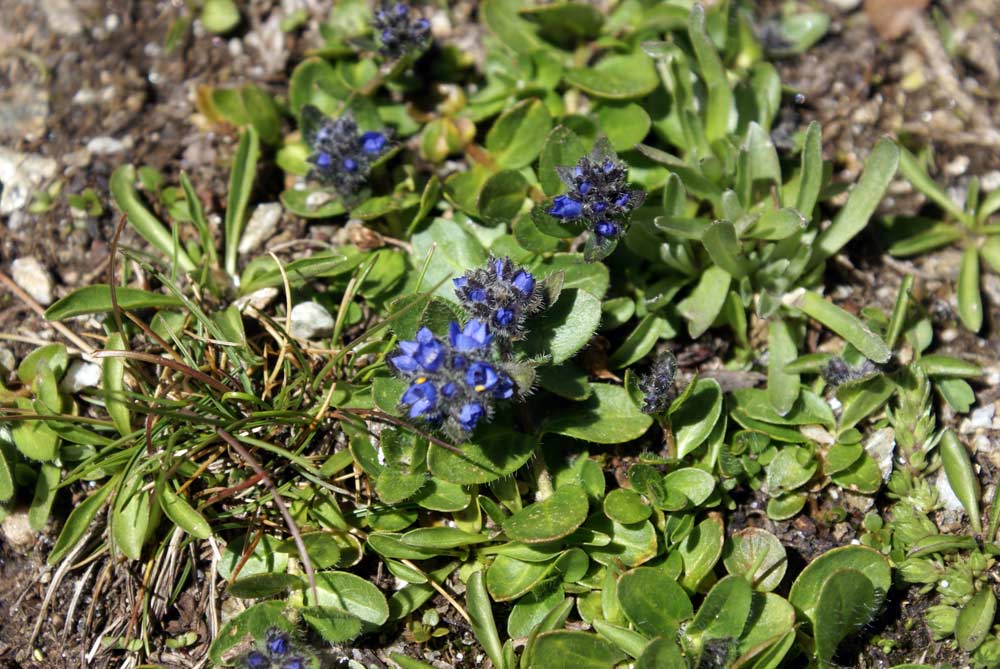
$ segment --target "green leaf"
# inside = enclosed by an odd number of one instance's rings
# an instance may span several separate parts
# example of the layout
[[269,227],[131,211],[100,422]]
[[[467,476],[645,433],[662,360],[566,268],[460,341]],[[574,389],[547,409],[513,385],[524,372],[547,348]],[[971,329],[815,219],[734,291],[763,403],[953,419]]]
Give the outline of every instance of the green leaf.
[[[107,357],[102,360],[102,391],[105,403],[105,407],[119,433],[123,436],[131,434],[130,414],[126,401],[124,390],[124,373],[125,359],[120,357]],[[112,351],[123,351],[125,348],[123,339],[120,333],[116,332],[108,336],[105,346],[105,350]]]
[[282,573],[262,573],[240,578],[229,586],[229,593],[236,597],[247,599],[260,599],[281,594],[298,587],[302,586],[302,581],[298,576]]
[[167,483],[160,491],[158,497],[160,505],[167,517],[179,527],[197,539],[207,539],[213,534],[210,526],[202,514],[192,507],[185,499],[174,492]]
[[129,490],[122,490],[117,494],[112,514],[112,532],[116,546],[128,558],[134,560],[140,559],[151,517],[151,506],[149,493],[136,487]]
[[269,145],[277,145],[281,140],[282,121],[279,110],[273,98],[256,85],[252,83],[243,86],[240,91],[243,103],[252,124],[263,142]]
[[823,583],[817,602],[813,629],[816,646],[816,654],[822,666],[831,668],[836,666],[832,661],[838,647],[843,640],[857,632],[873,618],[878,609],[876,592],[872,583],[866,575],[854,569],[839,569],[830,574]]
[[488,254],[479,241],[468,229],[458,222],[437,217],[424,229],[413,235],[412,239],[413,249],[412,257],[416,263],[421,263],[436,245],[424,278],[424,286],[441,285],[435,294],[454,302],[456,299],[450,279],[462,275],[471,268],[480,267],[486,260]]
[[683,467],[667,474],[664,478],[664,485],[671,494],[677,493],[685,497],[691,506],[697,507],[706,502],[711,495],[715,488],[715,477],[703,470],[693,467]]
[[529,435],[504,430],[499,427],[490,431],[480,430],[474,441],[461,445],[461,455],[432,444],[428,451],[428,466],[432,474],[448,482],[463,485],[486,483],[508,475],[520,468],[530,458],[537,441]]
[[592,622],[593,628],[602,637],[606,639],[630,656],[636,658],[640,656],[649,639],[642,635],[628,628],[610,623],[600,618],[594,618]]
[[561,397],[575,401],[585,400],[591,395],[592,391],[588,381],[587,373],[578,367],[566,363],[559,365],[542,367],[538,369],[537,380],[541,387]]
[[282,544],[279,540],[269,535],[263,535],[257,543],[249,557],[245,558],[244,551],[248,536],[243,535],[238,537],[227,545],[217,565],[216,569],[220,578],[226,580],[231,578],[238,565],[242,565],[239,571],[239,576],[244,577],[261,573],[279,573],[286,570],[288,562],[288,555],[278,550]]
[[127,217],[130,223],[143,238],[170,260],[176,259],[177,265],[182,272],[191,272],[196,266],[180,245],[175,246],[173,236],[143,203],[135,186],[136,176],[135,168],[131,165],[122,165],[114,171],[109,182],[110,191],[115,204]]
[[557,630],[539,635],[535,642],[532,661],[528,669],[609,669],[625,658],[625,654],[596,635],[577,631]]
[[220,35],[228,33],[238,26],[241,19],[239,10],[234,0],[206,0],[201,11],[201,21],[207,31]]
[[528,562],[501,554],[496,557],[487,571],[486,578],[486,586],[495,601],[509,601],[517,598],[532,590],[543,578],[552,571],[554,560],[550,560],[546,562]]
[[0,441],[0,503],[9,501],[13,497],[15,490],[11,467],[5,452],[5,444]]
[[479,7],[479,16],[490,32],[497,37],[501,44],[518,53],[529,56],[538,50],[546,48],[545,43],[537,35],[538,29],[535,25],[519,16],[518,12],[522,4],[521,0],[484,0]]
[[318,601],[313,601],[312,592],[307,588],[304,597],[307,606],[331,607],[342,611],[349,612],[374,628],[386,622],[389,615],[388,604],[382,592],[368,580],[347,572],[329,571],[316,574]]
[[527,348],[535,355],[550,355],[552,364],[560,364],[570,359],[589,342],[599,324],[601,313],[601,302],[587,291],[571,288],[562,291],[556,304],[547,309],[539,320],[532,323],[532,328],[527,340]]
[[324,640],[330,643],[342,643],[354,638],[362,632],[363,622],[355,616],[334,607],[312,606],[299,609],[304,620],[317,631]]
[[587,150],[583,142],[575,132],[562,124],[552,129],[546,139],[540,155],[538,171],[538,177],[544,193],[548,196],[559,194],[565,187],[555,171],[555,166],[571,166],[576,164],[580,158],[587,154]]
[[709,143],[725,138],[729,130],[729,123],[733,102],[732,92],[729,85],[725,69],[713,42],[707,32],[705,10],[700,4],[693,4],[691,11],[688,32],[708,94],[705,112],[705,135]]
[[977,334],[982,327],[983,317],[983,306],[979,283],[980,268],[978,251],[975,246],[970,246],[963,252],[958,281],[957,297],[959,314],[965,327]]
[[[58,452],[60,439],[59,435],[43,422],[36,420],[22,420],[15,423],[11,428],[11,436],[15,446],[20,453],[30,460],[45,462],[55,459]],[[28,398],[17,398],[16,405],[21,410],[34,410],[33,404]]]
[[624,614],[640,632],[651,637],[663,636],[669,638],[676,634],[680,624],[693,616],[693,609],[687,594],[673,579],[662,570],[648,567],[640,567],[622,574],[618,581],[617,591],[618,599]]
[[257,162],[260,155],[258,133],[252,126],[247,128],[241,133],[239,145],[234,156],[230,174],[227,203],[224,225],[225,269],[233,277],[237,277],[237,249],[246,219],[246,211],[257,170]]
[[748,527],[733,534],[727,541],[724,551],[723,562],[729,574],[742,576],[759,592],[770,592],[779,586],[787,568],[787,557],[785,548],[775,536],[766,530],[752,527]]
[[565,596],[563,587],[557,584],[550,588],[547,584],[534,592],[529,593],[523,597],[514,605],[507,622],[507,628],[508,636],[512,638],[524,638],[530,635],[533,629],[546,618],[551,611],[563,604]]
[[803,145],[800,170],[798,191],[796,199],[795,209],[807,218],[811,218],[823,183],[823,167],[821,127],[818,122],[812,121],[807,129]]
[[678,550],[682,557],[684,566],[684,574],[680,584],[689,591],[695,591],[704,578],[711,572],[721,556],[724,543],[723,528],[722,520],[716,517],[708,517],[697,525],[679,546]]
[[647,645],[634,665],[634,669],[687,669],[688,665],[675,641],[665,638],[656,638]]
[[608,444],[623,443],[642,436],[652,423],[651,417],[639,411],[623,387],[600,383],[590,383],[591,397],[544,422],[542,428],[543,433],[555,433],[590,442]]
[[68,367],[69,359],[66,347],[62,344],[48,344],[35,349],[23,358],[17,369],[17,377],[25,386],[31,386],[35,384],[41,365],[46,365],[51,373],[58,377],[62,377]]
[[686,629],[686,634],[699,635],[706,639],[740,638],[751,611],[753,592],[747,581],[743,577],[730,575],[725,577],[715,584],[703,601],[694,619]]
[[470,575],[466,585],[466,602],[474,634],[493,663],[495,667],[501,668],[506,666],[503,660],[503,652],[485,583],[484,573],[480,570]]
[[951,429],[946,429],[939,443],[939,450],[948,483],[968,514],[970,524],[974,532],[978,534],[982,532],[982,525],[979,508],[980,486],[968,451]]
[[964,379],[956,378],[939,378],[935,381],[934,386],[945,399],[951,408],[958,413],[967,413],[970,409],[976,398],[975,393],[971,387]]
[[857,184],[851,192],[847,202],[834,219],[832,224],[820,233],[813,247],[814,251],[813,263],[820,262],[840,251],[847,243],[865,227],[885,193],[896,172],[900,157],[899,147],[890,139],[884,138],[879,140],[865,164],[863,172]]
[[412,530],[400,536],[400,541],[407,545],[422,549],[439,550],[445,550],[463,546],[476,544],[489,541],[489,537],[482,534],[466,532],[456,528],[442,526],[438,527],[425,527]]
[[692,386],[690,391],[678,397],[670,407],[671,425],[673,429],[678,452],[678,457],[682,458],[693,452],[706,441],[721,414],[723,401],[721,386],[713,379],[697,379]]
[[[107,284],[94,284],[77,289],[54,303],[45,311],[45,318],[53,322],[80,315],[112,312],[111,290]],[[146,308],[167,308],[179,306],[181,302],[176,297],[127,287],[117,287],[114,292],[119,307],[123,310],[134,310]]]
[[747,259],[740,254],[740,244],[737,238],[733,224],[727,221],[716,221],[705,230],[702,236],[702,243],[715,264],[724,270],[733,278],[740,279],[748,275],[753,269]]
[[639,523],[624,525],[608,518],[602,513],[596,513],[591,516],[582,528],[611,538],[607,545],[588,545],[586,549],[594,561],[600,564],[607,565],[634,567],[649,561],[656,556],[658,545],[656,532],[650,520]]
[[574,86],[595,97],[620,100],[640,98],[652,92],[660,83],[656,70],[650,58],[640,50],[627,54],[613,54],[605,56],[594,65],[586,67],[576,67],[567,69],[564,78],[567,84]]
[[822,586],[834,572],[847,569],[859,572],[871,581],[875,595],[873,609],[877,610],[882,604],[891,584],[891,569],[888,561],[877,550],[862,546],[844,546],[828,551],[813,559],[798,576],[789,593],[789,602],[806,618],[816,624]]
[[648,133],[651,126],[651,121],[648,113],[639,105],[632,102],[626,103],[610,103],[602,104],[597,110],[597,114],[601,128],[616,152],[622,152],[630,150],[637,144],[643,141]]
[[486,136],[485,145],[499,167],[507,169],[519,169],[532,163],[538,156],[548,134],[552,127],[552,119],[545,104],[540,99],[527,99],[508,110],[498,118]]
[[932,180],[915,156],[904,147],[900,147],[899,152],[899,169],[903,176],[919,191],[956,219],[964,223],[970,222],[970,216],[947,194],[945,190]]
[[526,507],[509,517],[503,524],[504,533],[512,540],[528,544],[549,542],[565,537],[577,529],[587,518],[588,500],[583,488],[577,485],[562,485],[549,497]]
[[33,497],[28,513],[29,526],[38,533],[44,528],[48,521],[51,509],[59,484],[61,473],[61,467],[48,463],[44,463],[40,466]]
[[665,319],[653,314],[647,314],[636,326],[634,330],[626,337],[619,349],[612,353],[608,360],[608,368],[613,369],[619,369],[630,366],[644,357],[652,350],[665,328],[669,327]]
[[47,558],[47,563],[53,566],[60,562],[77,544],[83,537],[91,526],[92,521],[103,506],[114,485],[110,482],[105,484],[91,494],[73,509],[68,517],[58,538]]
[[968,652],[972,652],[981,645],[993,626],[997,607],[996,597],[991,586],[987,585],[978,592],[964,605],[959,613],[955,628],[955,637],[960,649]]
[[721,311],[726,299],[732,277],[721,267],[711,266],[702,273],[698,283],[688,297],[677,304],[677,310],[688,322],[688,334],[693,338],[699,337],[706,332],[718,316]]
[[529,184],[525,178],[520,172],[512,170],[503,170],[491,176],[485,183],[479,195],[478,209],[483,220],[490,224],[507,224],[515,218],[524,204],[527,190]]
[[346,209],[343,202],[336,196],[323,189],[288,189],[283,191],[279,197],[282,204],[285,208],[300,217],[310,219],[330,218],[345,213]]
[[973,379],[982,376],[982,369],[978,364],[946,355],[932,354],[922,356],[914,365],[920,369],[929,376],[940,376],[966,378]]
[[529,20],[539,24],[543,35],[552,41],[562,44],[572,44],[574,39],[589,39],[597,37],[604,20],[603,15],[593,6],[580,2],[561,2],[556,4],[530,6],[522,8],[519,13]]
[[603,501],[603,511],[612,520],[625,525],[644,521],[648,519],[652,513],[652,508],[644,502],[641,495],[631,489],[618,488],[607,494]]
[[777,413],[783,416],[789,413],[799,396],[800,384],[799,374],[786,372],[786,365],[797,358],[798,352],[788,324],[782,320],[775,320],[770,322],[768,332],[768,374],[767,389],[769,400]]
[[881,338],[870,330],[861,320],[812,291],[805,291],[795,302],[795,306],[808,316],[816,320],[857,348],[864,356],[878,363],[886,363],[892,354]]

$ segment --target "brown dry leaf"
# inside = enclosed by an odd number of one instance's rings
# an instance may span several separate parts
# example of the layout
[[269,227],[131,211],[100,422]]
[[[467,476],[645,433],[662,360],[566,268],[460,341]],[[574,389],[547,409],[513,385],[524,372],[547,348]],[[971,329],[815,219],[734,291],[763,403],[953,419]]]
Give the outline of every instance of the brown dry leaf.
[[913,22],[929,4],[930,0],[865,0],[864,9],[870,21],[883,39],[894,40],[902,36],[908,32]]

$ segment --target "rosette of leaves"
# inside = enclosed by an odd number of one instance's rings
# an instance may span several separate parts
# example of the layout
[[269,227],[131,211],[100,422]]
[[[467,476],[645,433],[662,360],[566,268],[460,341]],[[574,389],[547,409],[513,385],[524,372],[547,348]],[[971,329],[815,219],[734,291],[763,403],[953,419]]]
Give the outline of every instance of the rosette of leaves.
[[1000,226],[996,214],[1000,207],[1000,188],[987,193],[981,192],[980,180],[972,178],[967,186],[963,204],[956,203],[948,193],[929,176],[922,161],[904,148],[901,153],[900,169],[903,174],[934,206],[916,217],[893,217],[883,222],[890,243],[889,252],[896,257],[911,257],[928,253],[944,247],[957,247],[962,253],[956,286],[958,314],[963,325],[972,332],[978,332],[982,329],[984,315],[981,285],[981,274],[984,269],[1000,274]]

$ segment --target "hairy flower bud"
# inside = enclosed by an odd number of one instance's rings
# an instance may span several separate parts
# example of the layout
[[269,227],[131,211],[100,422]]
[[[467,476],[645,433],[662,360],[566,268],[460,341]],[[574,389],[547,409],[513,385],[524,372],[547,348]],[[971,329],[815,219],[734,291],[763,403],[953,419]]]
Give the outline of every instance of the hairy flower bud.
[[397,3],[391,6],[385,5],[375,11],[372,26],[379,44],[379,51],[389,57],[397,58],[411,52],[418,51],[426,46],[430,38],[430,24],[427,19],[421,18],[411,22],[411,8],[404,3]]
[[344,198],[355,196],[367,182],[371,166],[389,147],[388,131],[369,131],[361,133],[350,113],[334,119],[325,116],[313,105],[305,105],[301,112],[302,134],[312,153],[307,159],[313,166],[308,175],[308,179],[334,189]]
[[540,311],[543,303],[541,286],[530,272],[514,264],[508,257],[498,258],[491,257],[483,267],[472,270],[454,280],[455,291],[463,308],[471,317],[487,324],[491,333],[504,343],[522,338],[525,333],[525,320]]

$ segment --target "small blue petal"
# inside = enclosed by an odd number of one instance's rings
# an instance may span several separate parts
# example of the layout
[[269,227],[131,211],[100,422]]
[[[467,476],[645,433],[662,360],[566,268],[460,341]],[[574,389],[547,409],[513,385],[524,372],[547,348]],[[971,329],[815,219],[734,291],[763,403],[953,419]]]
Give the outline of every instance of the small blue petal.
[[467,296],[470,301],[478,303],[484,302],[487,298],[487,293],[481,288],[477,288],[470,291]]
[[506,308],[499,308],[494,316],[496,323],[502,327],[509,325],[513,321],[515,316],[514,311]]
[[455,383],[450,382],[441,387],[441,392],[444,397],[449,397],[453,396],[456,390]]
[[351,158],[345,158],[342,162],[344,169],[349,172],[353,172],[357,171],[358,167],[358,162]]
[[581,167],[579,166],[575,166],[572,171],[573,176],[575,177],[579,177],[583,175],[583,171]]
[[584,181],[579,184],[578,189],[578,193],[585,195],[590,191],[592,187],[590,183],[586,181]]
[[386,137],[381,133],[372,131],[363,133],[360,138],[361,147],[364,152],[371,155],[376,155],[382,152],[385,147],[387,142]]
[[419,366],[418,360],[409,355],[399,355],[391,358],[390,361],[400,372],[411,372],[417,370]]
[[314,159],[314,163],[318,166],[322,168],[328,168],[332,163],[332,158],[330,154],[323,152],[319,152]]
[[288,637],[282,634],[277,634],[269,637],[266,644],[269,652],[275,655],[283,655],[287,653],[289,648],[289,641]]
[[417,20],[414,25],[417,30],[422,31],[428,30],[430,27],[430,22],[426,19],[422,18]]
[[514,384],[510,377],[505,374],[501,374],[498,382],[493,391],[494,396],[498,399],[509,399],[513,396],[514,390]]
[[453,279],[453,284],[455,288],[462,288],[466,286],[468,282],[468,278],[464,276]]
[[496,275],[498,279],[502,280],[504,274],[505,264],[504,259],[494,259],[494,270]]
[[603,165],[603,170],[606,174],[607,173],[611,172],[614,168],[615,166],[613,161],[609,160],[607,160]]
[[408,10],[407,6],[401,3],[397,3],[394,7],[395,13],[399,16],[405,16],[408,14]]
[[513,286],[521,293],[526,296],[530,295],[534,289],[535,285],[535,280],[531,274],[521,269],[513,278],[512,281]]
[[591,205],[591,210],[595,213],[601,213],[605,211],[607,207],[606,203],[602,201],[598,201]]
[[490,364],[483,362],[475,362],[469,366],[466,376],[466,382],[475,392],[481,392],[492,389],[496,384],[499,378],[496,371]]
[[431,342],[435,340],[435,336],[431,330],[425,326],[420,328],[416,335],[416,341],[422,344],[426,344]]
[[615,202],[616,207],[624,207],[628,205],[630,200],[630,196],[627,192],[619,196]]
[[263,669],[269,666],[270,662],[268,658],[262,653],[258,651],[252,651],[245,658],[246,667],[249,669]]
[[282,665],[281,669],[305,669],[306,665],[304,660],[301,658],[290,658]]
[[412,355],[416,354],[420,347],[419,343],[415,341],[401,341],[399,345],[402,351],[408,355],[412,356]]
[[449,335],[451,344],[460,352],[476,351],[485,347],[492,341],[492,335],[489,334],[485,323],[477,319],[474,319],[469,321],[463,329],[459,331],[459,327],[455,322],[450,325]]
[[602,237],[615,237],[618,233],[618,227],[614,222],[602,221],[597,223],[594,229],[597,234]]
[[471,431],[475,428],[477,421],[486,413],[483,407],[479,402],[465,404],[460,410],[459,415],[459,422],[463,429],[467,431]]
[[435,407],[437,398],[437,391],[432,382],[425,381],[420,383],[416,382],[408,387],[401,399],[402,403],[410,407],[409,414],[409,418],[415,418],[429,412]]
[[566,195],[562,195],[554,198],[553,205],[548,211],[549,214],[557,218],[572,219],[578,218],[582,213],[582,204]]
[[452,359],[451,367],[461,370],[466,368],[468,364],[468,359],[464,356],[459,354],[455,354]]

